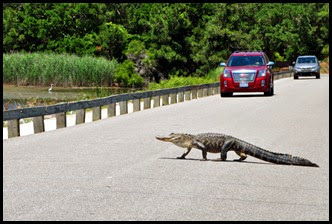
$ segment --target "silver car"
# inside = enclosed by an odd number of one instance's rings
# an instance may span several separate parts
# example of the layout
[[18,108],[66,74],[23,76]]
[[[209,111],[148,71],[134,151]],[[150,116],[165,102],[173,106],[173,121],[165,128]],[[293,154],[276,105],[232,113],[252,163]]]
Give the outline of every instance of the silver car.
[[294,68],[294,79],[298,79],[299,76],[316,76],[317,79],[321,78],[320,77],[320,61],[318,61],[316,56],[312,55],[307,55],[303,56],[298,56],[296,63],[294,61],[293,64],[295,64]]

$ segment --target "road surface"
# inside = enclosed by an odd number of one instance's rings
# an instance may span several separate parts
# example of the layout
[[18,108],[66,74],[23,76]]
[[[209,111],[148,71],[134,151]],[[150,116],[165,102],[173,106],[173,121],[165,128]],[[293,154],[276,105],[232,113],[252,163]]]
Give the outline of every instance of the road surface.
[[[218,95],[123,115],[102,120],[38,134],[3,140],[3,220],[221,220],[329,220],[329,113],[329,76],[322,76],[321,79],[303,78],[297,80],[286,78],[275,81],[275,96],[265,97],[261,94],[237,94],[229,98],[222,98]],[[170,143],[160,142],[154,138],[158,135],[166,135],[172,132],[185,132],[195,134],[205,132],[220,132],[240,138],[261,147],[275,152],[286,153],[306,158],[318,164],[319,168],[270,164],[249,156],[244,162],[234,162],[239,157],[233,152],[229,152],[227,162],[199,161],[202,153],[194,148],[185,160],[174,159],[182,154],[183,150]],[[208,154],[208,159],[218,158],[219,154]]]

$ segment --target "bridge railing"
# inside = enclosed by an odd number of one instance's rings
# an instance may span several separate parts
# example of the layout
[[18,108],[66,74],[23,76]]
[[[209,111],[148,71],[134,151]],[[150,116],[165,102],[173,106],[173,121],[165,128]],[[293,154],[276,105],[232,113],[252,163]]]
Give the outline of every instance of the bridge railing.
[[[56,119],[56,129],[62,128],[66,127],[67,121],[66,113],[72,111],[76,111],[76,125],[85,122],[85,118],[86,110],[92,108],[92,121],[101,120],[101,111],[103,106],[107,106],[107,117],[116,116],[116,104],[119,103],[120,115],[128,113],[128,102],[131,101],[133,105],[133,112],[151,108],[153,103],[153,107],[158,107],[204,97],[220,93],[219,82],[215,82],[217,83],[188,86],[157,90],[132,93],[119,94],[97,99],[63,103],[47,106],[41,106],[3,111],[3,121],[7,121],[8,133],[8,138],[20,136],[20,119],[27,118],[32,118],[34,133],[45,132],[44,119],[45,115],[55,115]],[[293,76],[291,72],[282,72],[280,73],[275,73],[275,79]],[[141,108],[141,101],[143,101],[143,108]]]

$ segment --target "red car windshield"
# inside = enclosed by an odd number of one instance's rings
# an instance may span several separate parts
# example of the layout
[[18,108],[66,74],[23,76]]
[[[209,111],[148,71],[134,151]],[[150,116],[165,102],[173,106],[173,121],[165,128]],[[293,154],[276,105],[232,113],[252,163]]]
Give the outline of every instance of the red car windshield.
[[263,66],[264,64],[264,60],[262,56],[231,56],[228,62],[228,66]]

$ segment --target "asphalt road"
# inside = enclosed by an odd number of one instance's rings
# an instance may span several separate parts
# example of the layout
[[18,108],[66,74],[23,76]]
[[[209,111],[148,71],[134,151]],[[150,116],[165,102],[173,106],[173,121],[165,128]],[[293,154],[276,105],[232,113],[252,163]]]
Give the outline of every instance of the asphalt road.
[[[329,76],[322,76],[320,80],[309,78],[302,78],[295,80],[288,78],[275,81],[275,96],[266,98],[261,94],[236,94],[230,98],[222,98],[218,95],[142,111],[80,125],[34,135],[24,136],[3,141],[3,220],[329,220],[329,109]],[[172,132],[185,132],[195,134],[205,132],[220,132],[235,136],[261,147],[275,152],[286,153],[306,158],[318,164],[319,168],[270,164],[249,156],[245,162],[234,162],[239,157],[233,152],[229,152],[227,162],[199,161],[202,153],[194,148],[185,160],[174,159],[182,154],[183,150],[170,143],[160,142],[154,138],[158,135],[166,135]],[[208,154],[208,159],[218,158],[219,154]]]

